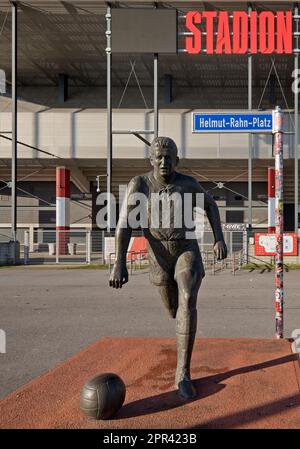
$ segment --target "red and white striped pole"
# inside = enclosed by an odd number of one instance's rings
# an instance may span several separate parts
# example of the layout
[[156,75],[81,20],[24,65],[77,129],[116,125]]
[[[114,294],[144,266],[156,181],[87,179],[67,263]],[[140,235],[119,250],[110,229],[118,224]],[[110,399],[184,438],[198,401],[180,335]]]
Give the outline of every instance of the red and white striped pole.
[[283,114],[279,107],[276,107],[274,114],[274,126],[273,131],[275,135],[275,196],[276,200],[275,205],[275,214],[276,218],[275,222],[276,228],[276,238],[277,242],[276,246],[275,267],[275,296],[276,318],[276,338],[283,338],[284,289],[283,280]]
[[63,167],[57,167],[56,170],[56,236],[57,234],[56,243],[56,249],[59,255],[64,255],[68,253],[67,245],[69,241],[70,217],[70,170]]
[[276,229],[275,228],[275,168],[271,167],[268,167],[268,233],[274,233]]

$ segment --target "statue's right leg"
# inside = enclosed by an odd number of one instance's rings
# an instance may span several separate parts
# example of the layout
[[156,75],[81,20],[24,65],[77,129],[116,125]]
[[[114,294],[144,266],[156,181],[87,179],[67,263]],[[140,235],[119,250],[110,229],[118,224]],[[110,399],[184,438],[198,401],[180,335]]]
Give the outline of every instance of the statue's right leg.
[[181,396],[187,399],[191,399],[196,396],[196,391],[191,381],[190,368],[192,354],[197,328],[197,309],[196,307],[198,291],[200,287],[202,278],[197,272],[186,266],[177,272],[177,278],[179,293],[179,305],[176,320],[177,354],[177,367],[176,372],[175,385],[178,389]]
[[170,281],[168,285],[165,285],[159,286],[159,291],[163,302],[168,311],[172,318],[176,318],[177,311],[178,307],[178,289],[177,282],[172,280],[173,281]]
[[190,370],[191,359],[197,328],[197,297],[204,272],[200,253],[197,242],[190,242],[190,248],[188,243],[187,250],[178,258],[175,269],[175,277],[177,282],[179,295],[179,304],[176,319],[177,353],[177,364],[175,384],[179,391],[180,396],[189,399],[196,397],[196,391],[191,381]]

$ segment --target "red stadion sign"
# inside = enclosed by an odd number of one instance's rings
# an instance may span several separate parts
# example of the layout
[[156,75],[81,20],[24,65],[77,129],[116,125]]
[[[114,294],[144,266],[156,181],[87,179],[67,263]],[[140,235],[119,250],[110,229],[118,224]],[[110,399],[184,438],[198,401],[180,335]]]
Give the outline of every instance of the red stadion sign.
[[213,11],[189,11],[186,16],[186,28],[190,35],[186,36],[185,41],[185,48],[188,54],[197,54],[205,52],[208,54],[245,54],[249,51],[252,54],[260,53],[263,54],[291,54],[293,50],[292,45],[293,36],[292,31],[292,11],[280,11],[275,12],[266,11],[259,13],[252,11],[249,16],[246,12],[236,11],[229,15],[229,13],[224,11],[219,12]]
[[[276,253],[276,233],[267,234],[269,233],[255,233],[255,256],[274,256]],[[298,238],[297,234],[293,233],[284,233],[283,238],[283,248],[284,256],[297,256],[298,252]]]

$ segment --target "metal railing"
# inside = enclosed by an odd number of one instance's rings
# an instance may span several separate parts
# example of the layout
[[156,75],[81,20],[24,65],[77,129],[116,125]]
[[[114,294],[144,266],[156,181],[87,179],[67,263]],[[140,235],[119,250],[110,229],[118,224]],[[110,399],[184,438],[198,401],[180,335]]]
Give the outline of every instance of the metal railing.
[[230,270],[234,276],[238,270],[239,271],[246,262],[244,248],[239,251],[229,253],[227,258],[221,261],[217,260],[212,250],[206,251],[202,254],[202,258],[205,270],[209,273],[213,275],[223,271]]
[[[243,249],[242,250],[235,252],[228,256],[225,260],[219,261],[216,258],[213,251],[206,251],[202,254],[202,258],[205,270],[208,273],[214,275],[221,272],[230,270],[230,271],[234,276],[240,270],[245,262],[245,255]],[[142,269],[142,260],[148,262],[148,256],[146,251],[141,251],[137,252],[133,251],[127,251],[127,264],[129,264],[129,272],[132,276],[133,270]],[[110,253],[108,256],[108,263],[109,273],[111,273],[113,265],[114,265],[115,253]],[[131,256],[137,256],[134,258]]]
[[[18,229],[17,237],[20,244],[21,261],[23,259],[25,264],[86,264],[95,263],[112,265],[114,248],[106,254],[106,261],[104,252],[106,237],[114,237],[115,233],[96,229],[85,228],[60,231],[31,227],[29,228]],[[247,238],[246,231],[224,231],[224,236],[228,250],[228,259],[224,263],[224,269],[228,268],[229,260],[231,260],[230,265],[235,264],[238,268],[241,264],[239,261],[243,253],[243,262],[246,262],[247,248]],[[203,258],[204,263],[211,271],[220,269],[220,262],[213,260],[213,251],[214,237],[212,231],[204,231],[198,240],[199,247]],[[131,251],[132,257],[132,269],[138,269],[147,259],[144,251]],[[0,240],[7,242],[10,240],[9,230],[4,229],[0,229]],[[142,236],[142,231],[133,231],[133,237]]]
[[[145,250],[141,250],[139,251],[128,251],[127,254],[126,260],[130,265],[130,274],[132,274],[134,266],[134,269],[137,269],[137,262],[139,262],[138,264],[138,268],[142,270],[142,261],[146,261],[147,265],[149,261],[148,258],[148,252]],[[112,258],[115,259],[115,253],[110,253],[108,256],[108,262],[109,272],[111,273],[112,268],[113,264],[112,262]]]

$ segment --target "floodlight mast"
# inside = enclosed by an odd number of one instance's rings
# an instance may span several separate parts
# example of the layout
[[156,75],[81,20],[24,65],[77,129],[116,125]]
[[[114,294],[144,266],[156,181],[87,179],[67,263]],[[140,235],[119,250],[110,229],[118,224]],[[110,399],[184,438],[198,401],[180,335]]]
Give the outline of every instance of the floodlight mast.
[[[11,174],[11,227],[12,241],[15,242],[17,241],[17,170],[17,61],[17,13],[18,8],[17,3],[12,2],[12,74],[12,151]],[[13,263],[16,264],[16,248],[14,248],[13,253]]]
[[112,97],[111,74],[112,59],[111,38],[111,8],[110,3],[107,8],[106,19],[107,28],[106,33],[107,44],[106,48],[107,62],[107,212],[108,214],[107,219],[108,227],[108,231],[111,230],[111,204],[112,182]]

